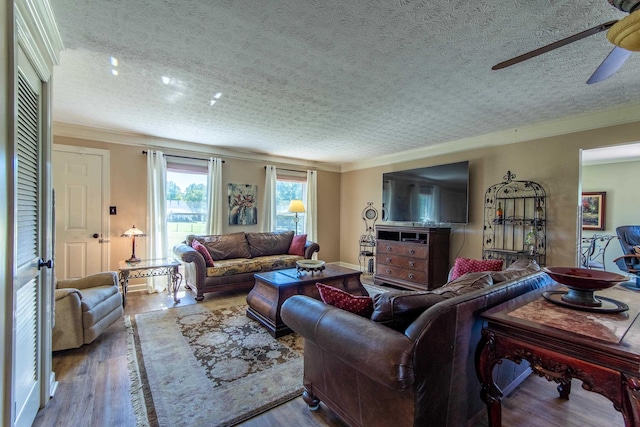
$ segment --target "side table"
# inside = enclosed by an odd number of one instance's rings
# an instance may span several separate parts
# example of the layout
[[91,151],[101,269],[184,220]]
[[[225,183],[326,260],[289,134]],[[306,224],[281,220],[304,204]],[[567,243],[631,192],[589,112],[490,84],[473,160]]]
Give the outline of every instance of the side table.
[[119,280],[122,287],[123,297],[123,308],[126,304],[126,299],[129,278],[140,278],[160,276],[169,276],[168,293],[173,293],[174,302],[177,303],[181,301],[177,298],[177,292],[182,281],[182,275],[178,270],[181,263],[173,258],[162,259],[142,260],[133,264],[122,260],[119,264]]
[[502,393],[493,380],[492,373],[494,366],[504,358],[519,363],[524,359],[529,362],[534,373],[556,383],[561,398],[569,399],[572,377],[581,380],[584,389],[601,394],[611,401],[615,409],[621,412],[627,427],[640,427],[640,294],[617,286],[609,289],[598,291],[598,295],[621,301],[630,307],[628,311],[620,313],[597,313],[571,309],[554,304],[541,297],[542,290],[536,290],[497,306],[485,312],[482,316],[488,322],[476,351],[476,371],[482,387],[480,396],[487,406],[489,427],[501,426],[501,405]]

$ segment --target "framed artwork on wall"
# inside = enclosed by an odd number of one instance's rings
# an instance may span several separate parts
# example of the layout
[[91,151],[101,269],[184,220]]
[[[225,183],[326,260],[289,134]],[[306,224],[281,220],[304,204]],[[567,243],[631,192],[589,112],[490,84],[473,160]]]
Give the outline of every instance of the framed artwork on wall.
[[228,186],[229,214],[229,225],[253,225],[257,224],[257,210],[256,206],[257,198],[257,185],[247,184],[230,184]]
[[582,211],[582,226],[583,230],[605,230],[606,192],[582,192],[582,199],[581,207]]

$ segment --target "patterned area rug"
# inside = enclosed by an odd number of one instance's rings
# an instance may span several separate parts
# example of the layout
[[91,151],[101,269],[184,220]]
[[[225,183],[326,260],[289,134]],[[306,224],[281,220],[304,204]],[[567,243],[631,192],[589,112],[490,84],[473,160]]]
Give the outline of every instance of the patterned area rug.
[[126,316],[129,365],[132,387],[132,398],[139,426],[229,426],[243,421],[300,395],[302,391],[302,339],[293,333],[277,340],[271,337],[263,327],[245,316],[246,307],[245,296],[232,298],[130,316]]

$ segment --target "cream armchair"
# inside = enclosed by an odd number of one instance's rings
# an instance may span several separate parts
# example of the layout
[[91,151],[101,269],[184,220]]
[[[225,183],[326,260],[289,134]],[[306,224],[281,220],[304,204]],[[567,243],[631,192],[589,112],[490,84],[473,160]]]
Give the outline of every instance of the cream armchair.
[[123,315],[122,298],[118,288],[117,272],[102,272],[78,279],[61,280],[56,282],[55,299],[55,325],[53,331],[53,351],[76,348],[93,341]]

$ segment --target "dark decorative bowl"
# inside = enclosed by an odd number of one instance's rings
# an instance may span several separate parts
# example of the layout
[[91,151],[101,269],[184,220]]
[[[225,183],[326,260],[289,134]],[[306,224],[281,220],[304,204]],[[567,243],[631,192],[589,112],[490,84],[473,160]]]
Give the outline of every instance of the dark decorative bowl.
[[598,290],[609,288],[619,283],[628,281],[628,278],[622,275],[605,271],[580,268],[570,267],[544,267],[543,270],[555,281],[566,286],[569,290],[566,294],[562,296],[562,300],[569,303],[591,307],[597,307],[602,305],[601,301],[594,297],[594,292]]

